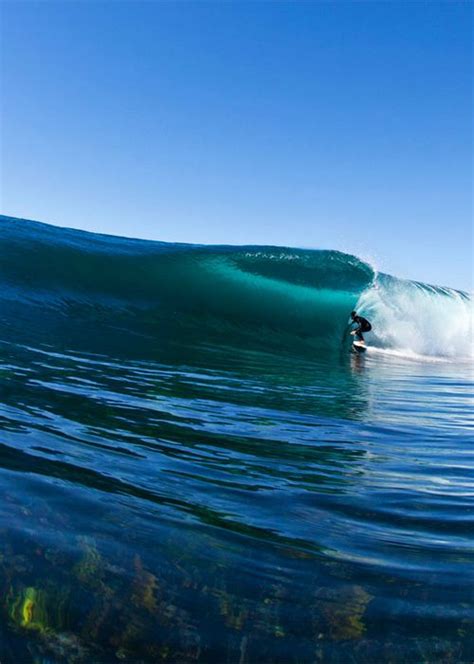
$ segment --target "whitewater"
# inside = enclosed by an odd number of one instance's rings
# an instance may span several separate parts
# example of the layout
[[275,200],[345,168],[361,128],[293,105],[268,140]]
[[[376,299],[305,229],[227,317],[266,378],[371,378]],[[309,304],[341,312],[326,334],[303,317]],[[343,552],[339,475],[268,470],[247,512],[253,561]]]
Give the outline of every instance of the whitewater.
[[[270,662],[470,662],[474,658],[473,583],[473,307],[472,294],[383,274],[358,257],[337,251],[267,246],[217,246],[164,243],[101,235],[0,216],[0,658],[2,663],[31,662]],[[353,355],[347,321],[353,308],[372,322],[367,354]]]

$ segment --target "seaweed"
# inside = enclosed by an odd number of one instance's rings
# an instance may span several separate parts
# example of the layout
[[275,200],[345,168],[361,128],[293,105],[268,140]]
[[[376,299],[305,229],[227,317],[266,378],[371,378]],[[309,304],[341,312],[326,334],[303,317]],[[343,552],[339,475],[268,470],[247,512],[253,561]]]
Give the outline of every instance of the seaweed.
[[158,613],[157,597],[158,587],[158,582],[157,577],[145,569],[140,557],[137,553],[134,558],[134,568],[135,572],[132,584],[131,600],[135,606],[143,608],[154,616]]
[[317,594],[319,599],[316,603],[317,615],[320,621],[317,625],[318,638],[325,637],[335,641],[361,639],[366,631],[364,616],[367,606],[373,598],[361,585],[352,585],[338,589],[321,589]]

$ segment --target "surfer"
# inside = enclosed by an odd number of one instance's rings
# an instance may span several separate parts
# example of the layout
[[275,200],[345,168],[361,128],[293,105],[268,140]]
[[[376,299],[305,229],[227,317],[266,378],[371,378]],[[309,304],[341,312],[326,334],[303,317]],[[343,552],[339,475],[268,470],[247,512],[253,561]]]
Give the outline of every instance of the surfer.
[[357,315],[357,311],[351,311],[351,324],[357,324],[358,326],[356,329],[351,331],[351,335],[356,336],[359,341],[364,342],[363,332],[368,332],[372,329],[372,325],[367,319],[361,316]]

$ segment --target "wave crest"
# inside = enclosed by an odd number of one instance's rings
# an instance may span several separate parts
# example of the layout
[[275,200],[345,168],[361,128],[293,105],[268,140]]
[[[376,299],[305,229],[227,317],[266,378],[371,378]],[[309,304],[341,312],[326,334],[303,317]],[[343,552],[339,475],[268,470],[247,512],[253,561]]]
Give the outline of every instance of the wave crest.
[[271,347],[291,347],[292,352],[303,346],[340,350],[350,311],[355,308],[372,321],[374,329],[369,342],[380,348],[401,349],[411,353],[460,357],[472,352],[472,300],[465,293],[376,274],[371,266],[356,257],[336,251],[254,246],[239,247],[174,244],[113,237],[60,228],[34,222],[0,217],[0,282],[4,316],[8,316],[7,302],[14,303],[10,318],[16,316],[23,305],[22,320],[29,316],[32,333],[37,333],[45,319],[56,315],[69,318],[76,325],[102,323],[116,327],[118,318],[137,332],[158,337],[180,335],[198,337],[203,340],[212,333],[212,341],[240,344],[243,338]]

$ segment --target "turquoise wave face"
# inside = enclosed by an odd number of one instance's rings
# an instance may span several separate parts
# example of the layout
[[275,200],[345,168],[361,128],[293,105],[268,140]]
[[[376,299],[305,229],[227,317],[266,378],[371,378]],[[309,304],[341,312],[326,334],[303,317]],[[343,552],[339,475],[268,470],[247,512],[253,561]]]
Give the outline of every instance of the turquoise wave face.
[[266,334],[265,343],[295,344],[291,337],[302,336],[305,343],[322,343],[327,346],[340,345],[349,314],[361,293],[374,279],[373,269],[355,257],[333,251],[314,251],[273,247],[256,247],[202,246],[148,242],[101,236],[4,218],[0,230],[0,250],[5,257],[1,267],[4,300],[27,303],[30,315],[36,306],[43,318],[45,309],[89,324],[95,313],[98,320],[112,322],[128,317],[128,322],[136,331],[159,337],[174,335],[183,329],[188,336],[191,332],[203,339],[225,333],[227,343],[243,338],[258,340]]
[[335,251],[263,246],[204,246],[143,241],[88,233],[2,217],[0,225],[2,308],[11,326],[17,321],[22,332],[69,323],[75,328],[70,334],[86,335],[92,344],[94,335],[79,329],[86,327],[108,336],[110,345],[124,343],[117,329],[141,336],[149,344],[161,342],[263,346],[285,352],[300,353],[322,349],[327,352],[340,352],[349,342],[347,327],[350,313],[354,308],[371,319],[374,330],[368,337],[370,348],[410,356],[465,358],[472,353],[472,301],[467,294],[375,273],[371,266],[354,256]]

